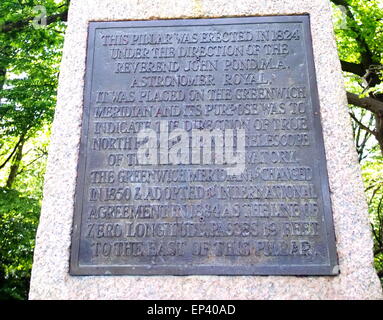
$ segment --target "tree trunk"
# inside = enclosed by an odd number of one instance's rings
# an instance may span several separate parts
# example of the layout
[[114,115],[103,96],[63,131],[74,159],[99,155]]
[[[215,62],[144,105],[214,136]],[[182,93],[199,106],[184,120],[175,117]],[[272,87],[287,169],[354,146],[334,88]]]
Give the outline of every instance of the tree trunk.
[[13,159],[8,178],[6,182],[6,188],[12,188],[12,186],[15,180],[19,170],[20,163],[22,158],[23,148],[25,141],[25,135],[21,135],[23,136],[20,139],[20,144],[18,145],[16,153]]
[[[0,90],[2,90],[4,85],[6,72],[6,69],[5,69],[1,67],[0,68]],[[0,97],[1,99],[1,95]]]
[[379,144],[382,155],[383,155],[383,114],[380,113],[375,115],[376,125],[376,138]]
[[[3,89],[6,77],[6,68],[0,66],[0,121],[3,118],[4,114],[5,113],[1,110],[2,100],[2,96],[1,92]],[[2,49],[0,46],[0,50]]]

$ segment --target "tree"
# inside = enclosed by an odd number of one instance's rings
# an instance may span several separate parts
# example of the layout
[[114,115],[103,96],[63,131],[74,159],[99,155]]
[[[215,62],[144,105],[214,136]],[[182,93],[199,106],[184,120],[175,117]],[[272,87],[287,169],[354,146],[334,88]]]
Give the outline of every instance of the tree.
[[[46,124],[51,123],[54,112],[58,76],[64,27],[61,21],[66,18],[68,7],[68,0],[59,5],[53,0],[47,1],[31,1],[7,0],[0,3],[0,95],[1,99],[0,118],[0,145],[4,147],[14,139],[15,143],[11,149],[0,149],[0,155],[3,159],[0,163],[0,170],[10,163],[9,176],[6,182],[7,187],[12,187],[18,171],[22,157],[24,144],[38,130]],[[47,13],[52,12],[50,16],[46,18],[47,26],[43,27],[35,20],[38,13],[34,8],[42,3]]]
[[373,0],[369,1],[355,0],[331,0],[333,3],[341,8],[346,17],[346,24],[341,28],[336,30],[340,58],[343,71],[350,74],[345,76],[350,78],[359,85],[359,89],[354,92],[348,91],[347,96],[349,104],[368,111],[374,115],[375,121],[375,128],[371,130],[357,119],[353,117],[354,121],[364,130],[368,131],[371,135],[375,137],[383,155],[383,113],[382,74],[383,68],[382,61],[383,49],[381,45],[383,38],[383,13],[380,1]]
[[374,246],[375,264],[379,277],[383,280],[383,177],[382,173],[383,165],[383,50],[382,44],[383,40],[383,2],[376,0],[331,0],[335,6],[335,20],[339,23],[336,32],[339,54],[347,88],[347,96],[350,107],[350,115],[352,119],[356,146],[362,166],[362,172],[365,184],[372,224],[372,229],[374,237]]
[[32,266],[32,259],[34,244],[34,240],[38,222],[40,210],[40,206],[38,201],[17,191],[0,188],[1,197],[0,198],[0,228],[1,232],[0,241],[0,300],[7,299],[26,299],[29,288],[30,271]]
[[0,181],[4,188],[0,188],[0,299],[8,298],[25,299],[28,291],[34,241],[40,206],[43,176],[47,151],[46,139],[53,117],[56,100],[57,83],[63,38],[68,10],[69,1],[41,0],[1,0],[0,5]]

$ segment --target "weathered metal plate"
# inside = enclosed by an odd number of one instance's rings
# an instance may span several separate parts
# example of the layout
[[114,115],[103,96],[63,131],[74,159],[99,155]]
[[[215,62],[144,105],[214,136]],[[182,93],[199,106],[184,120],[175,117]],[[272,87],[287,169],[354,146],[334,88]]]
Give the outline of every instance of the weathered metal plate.
[[89,28],[82,134],[79,160],[71,254],[70,275],[99,275],[103,274],[178,275],[207,274],[228,275],[334,275],[338,273],[328,180],[308,15],[289,16],[147,21],[91,22]]

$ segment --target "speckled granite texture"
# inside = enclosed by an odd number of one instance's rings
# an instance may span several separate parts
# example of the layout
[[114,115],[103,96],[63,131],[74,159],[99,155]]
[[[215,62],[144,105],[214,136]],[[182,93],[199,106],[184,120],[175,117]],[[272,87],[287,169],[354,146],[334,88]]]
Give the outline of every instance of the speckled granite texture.
[[[60,76],[58,101],[54,123],[45,183],[43,207],[37,237],[29,299],[382,299],[382,291],[373,267],[372,238],[360,172],[354,147],[343,82],[331,22],[330,3],[326,0],[270,0],[264,1],[240,0],[72,0]],[[131,20],[186,18],[299,14],[310,13],[322,121],[332,199],[337,250],[339,259],[340,276],[330,277],[227,276],[114,276],[73,277],[68,274],[77,162],[80,138],[88,21]]]

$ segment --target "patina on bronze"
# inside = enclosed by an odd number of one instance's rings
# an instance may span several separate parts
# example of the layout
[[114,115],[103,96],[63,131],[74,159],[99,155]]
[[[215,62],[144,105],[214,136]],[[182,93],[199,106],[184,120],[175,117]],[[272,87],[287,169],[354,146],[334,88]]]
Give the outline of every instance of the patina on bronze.
[[91,22],[89,26],[82,135],[80,149],[71,253],[70,275],[181,275],[204,274],[227,275],[334,275],[338,274],[331,206],[308,15],[288,16],[179,20],[103,22]]

